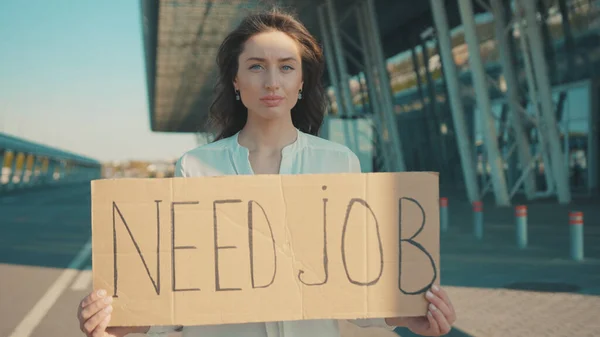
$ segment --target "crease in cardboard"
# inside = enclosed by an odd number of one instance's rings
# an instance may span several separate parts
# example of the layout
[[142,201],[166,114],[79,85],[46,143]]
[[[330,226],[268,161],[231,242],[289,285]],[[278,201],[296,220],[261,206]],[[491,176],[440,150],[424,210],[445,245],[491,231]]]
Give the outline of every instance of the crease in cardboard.
[[289,248],[290,252],[288,256],[291,256],[292,266],[292,277],[295,281],[300,299],[300,314],[301,318],[305,318],[304,307],[304,297],[302,285],[301,285],[299,280],[295,276],[295,269],[293,266],[297,266],[297,260],[295,255],[293,246],[292,235],[289,227],[288,210],[288,205],[287,201],[283,187],[283,182],[284,176],[280,174],[278,177],[280,190],[281,194],[281,198],[284,204],[284,220],[285,236],[286,244]]
[[[244,231],[248,231],[248,224],[244,223],[245,224],[241,224],[233,220],[229,215],[230,213],[224,210],[219,210],[219,218],[223,217],[225,221],[226,219],[231,223],[233,223],[239,227]],[[267,233],[267,230],[263,229],[259,229],[253,226],[252,231],[252,235],[259,234],[261,238],[265,238],[270,242],[272,241],[271,232]],[[276,250],[286,256],[289,256],[289,252],[286,251],[283,244],[279,240],[275,240],[275,246]],[[273,232],[273,239],[275,239],[275,232]],[[268,217],[264,217],[268,220],[266,221],[269,222]]]

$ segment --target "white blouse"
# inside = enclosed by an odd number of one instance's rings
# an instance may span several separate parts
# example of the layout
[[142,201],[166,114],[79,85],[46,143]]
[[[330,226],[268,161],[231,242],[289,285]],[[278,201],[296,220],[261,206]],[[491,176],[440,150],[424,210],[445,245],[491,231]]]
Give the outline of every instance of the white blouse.
[[[357,156],[347,147],[297,130],[298,134],[296,141],[282,149],[282,158],[279,174],[305,174],[361,172],[360,163]],[[248,158],[249,150],[238,143],[238,133],[231,137],[198,147],[187,152],[176,162],[175,177],[219,176],[226,175],[249,175],[254,174]],[[321,319],[323,320],[305,320],[276,322],[229,324],[198,326],[186,326],[182,328],[183,337],[318,337],[339,337],[340,333],[337,320]],[[376,319],[357,319],[348,321],[360,327],[380,327],[391,331],[394,327],[387,325],[383,318]],[[151,336],[165,336],[177,330],[178,326],[152,326],[147,334]]]

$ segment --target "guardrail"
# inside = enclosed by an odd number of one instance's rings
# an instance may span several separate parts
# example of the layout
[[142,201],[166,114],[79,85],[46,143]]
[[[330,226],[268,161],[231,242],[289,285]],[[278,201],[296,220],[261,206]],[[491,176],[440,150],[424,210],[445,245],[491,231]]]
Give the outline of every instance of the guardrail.
[[100,162],[96,160],[22,139],[2,133],[0,133],[0,194],[12,191],[34,187],[86,181],[101,178],[102,167]]

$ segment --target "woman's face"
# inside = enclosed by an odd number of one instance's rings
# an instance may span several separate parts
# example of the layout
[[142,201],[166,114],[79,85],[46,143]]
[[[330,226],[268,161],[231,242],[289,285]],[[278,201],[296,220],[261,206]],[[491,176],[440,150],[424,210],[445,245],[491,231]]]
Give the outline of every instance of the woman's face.
[[238,58],[239,65],[237,75],[234,81],[234,88],[238,90],[243,104],[247,107],[249,115],[253,115],[265,119],[275,119],[289,116],[291,110],[297,102],[299,92],[303,86],[302,75],[302,65],[299,45],[284,32],[273,31],[260,33],[250,38],[245,44],[244,49]]

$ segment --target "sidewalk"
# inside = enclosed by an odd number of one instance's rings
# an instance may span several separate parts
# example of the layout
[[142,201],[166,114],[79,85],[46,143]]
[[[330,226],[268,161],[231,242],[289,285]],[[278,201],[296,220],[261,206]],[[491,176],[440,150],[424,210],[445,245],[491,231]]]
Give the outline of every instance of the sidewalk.
[[[528,205],[529,243],[527,248],[522,250],[517,247],[516,240],[514,208],[498,208],[491,202],[484,202],[484,234],[481,242],[474,237],[472,207],[467,201],[449,197],[449,230],[441,235],[441,283],[450,294],[458,314],[458,320],[449,336],[475,336],[479,337],[506,336],[600,336],[600,240],[600,200],[575,201],[569,206],[559,206],[555,200],[539,201]],[[585,260],[581,262],[571,260],[569,250],[570,240],[568,217],[570,210],[584,212]],[[402,337],[415,336],[399,328],[398,332]]]
[[[522,249],[517,248],[514,207],[500,208],[489,202],[484,203],[484,232],[482,240],[476,240],[473,230],[473,214],[471,205],[464,201],[454,201],[450,198],[449,213],[449,232],[441,234],[441,279],[443,284],[464,287],[503,288],[514,282],[561,282],[580,289],[573,290],[583,294],[600,295],[600,200],[581,202],[577,201],[570,205],[564,206],[552,201],[528,204],[528,248]],[[570,255],[569,210],[584,212],[584,248],[585,260],[581,262],[572,261]]]

